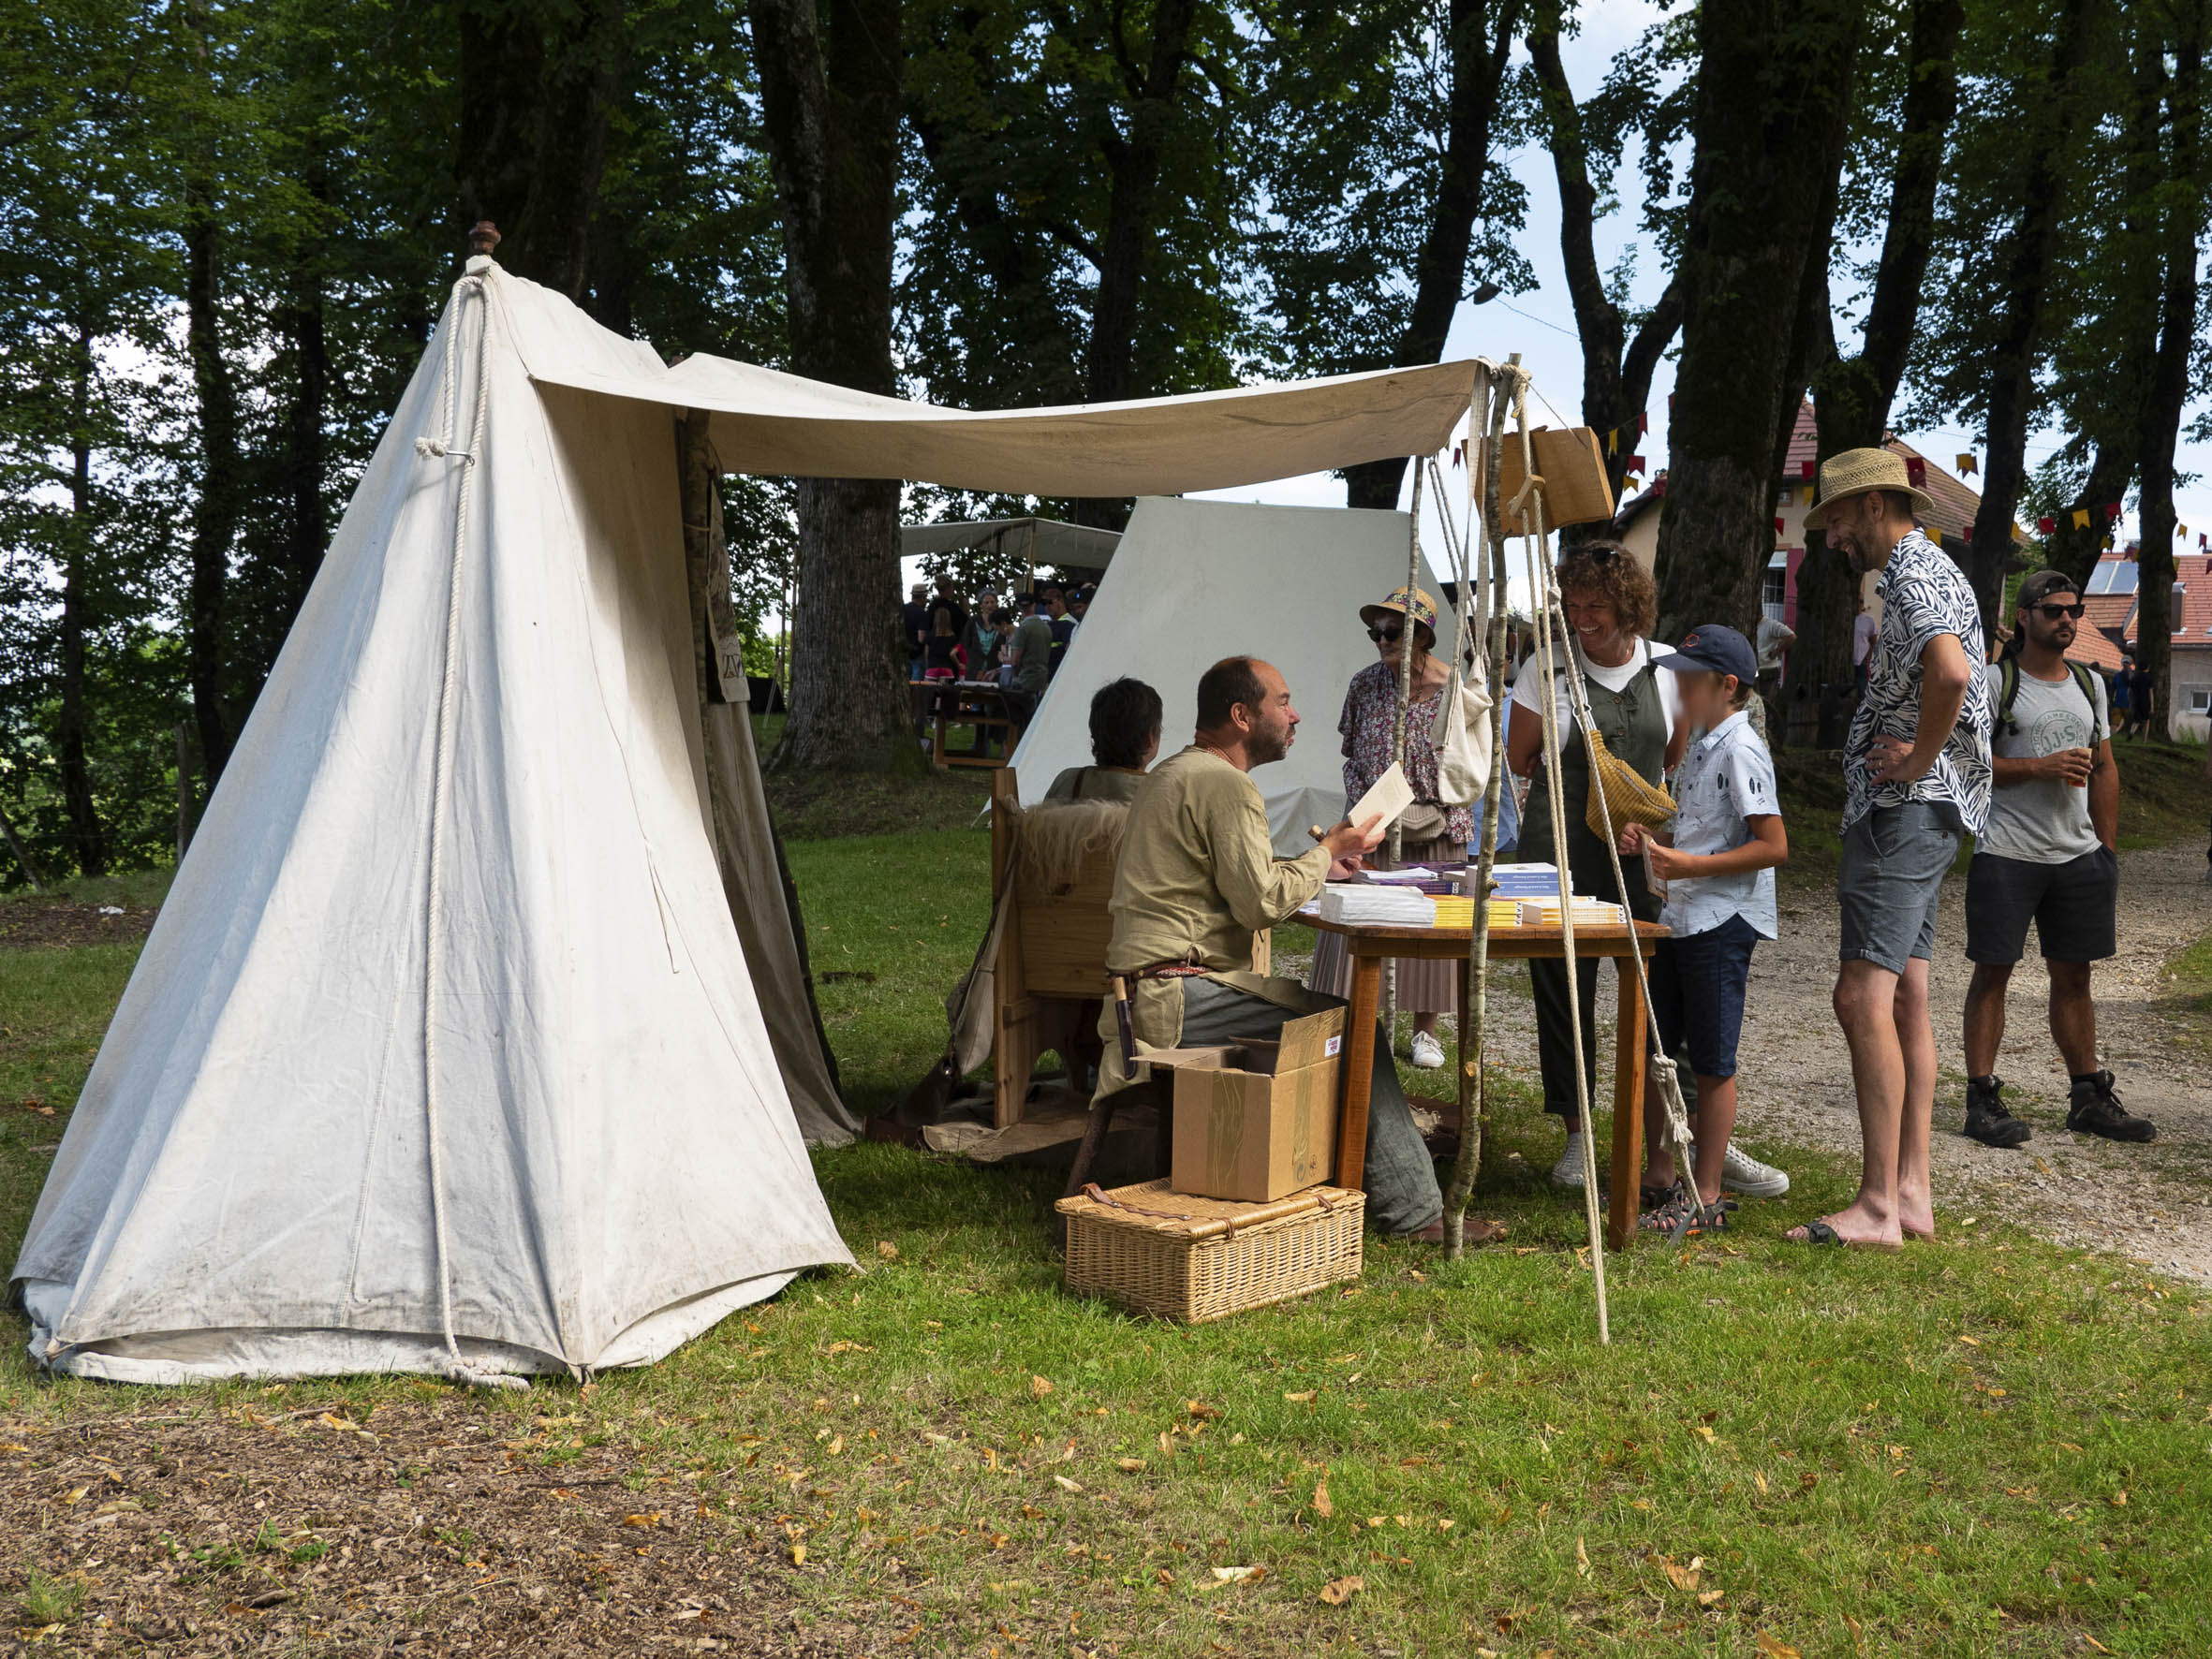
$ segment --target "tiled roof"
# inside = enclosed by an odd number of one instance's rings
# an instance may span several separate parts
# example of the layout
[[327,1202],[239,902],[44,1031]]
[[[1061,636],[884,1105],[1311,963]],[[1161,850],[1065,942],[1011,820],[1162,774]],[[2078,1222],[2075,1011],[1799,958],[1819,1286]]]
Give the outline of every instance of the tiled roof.
[[[2212,645],[2212,558],[2198,552],[2175,558],[2175,581],[2185,587],[2176,616],[2173,617],[2173,644],[2192,647]],[[2138,638],[2139,616],[2131,614],[2126,626],[2125,639],[2131,642]]]
[[2074,645],[2067,652],[2068,659],[2084,663],[2108,672],[2116,669],[2122,661],[2121,650],[2107,636],[2084,624],[2078,629]]

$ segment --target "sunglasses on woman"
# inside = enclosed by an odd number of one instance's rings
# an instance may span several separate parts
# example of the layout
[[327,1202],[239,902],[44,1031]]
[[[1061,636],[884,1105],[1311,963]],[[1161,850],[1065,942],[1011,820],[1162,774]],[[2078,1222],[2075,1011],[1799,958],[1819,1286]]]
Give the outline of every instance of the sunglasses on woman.
[[2080,619],[2086,614],[2086,604],[2078,601],[2070,606],[2054,603],[2040,604],[2034,608],[2045,621],[2054,623],[2062,618]]
[[1385,628],[1370,627],[1367,631],[1371,640],[1378,643],[1399,641],[1403,636],[1403,627],[1393,627]]

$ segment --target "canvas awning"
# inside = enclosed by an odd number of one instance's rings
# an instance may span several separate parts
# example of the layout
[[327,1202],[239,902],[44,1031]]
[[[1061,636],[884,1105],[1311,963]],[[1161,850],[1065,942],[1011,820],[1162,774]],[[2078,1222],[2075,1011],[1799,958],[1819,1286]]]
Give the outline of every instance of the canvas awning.
[[1041,518],[1025,518],[910,525],[901,528],[901,556],[914,557],[982,547],[1040,565],[1099,571],[1106,568],[1121,537],[1119,532]]
[[1469,405],[1475,365],[1467,360],[1164,398],[1022,410],[967,411],[877,395],[704,354],[659,371],[538,309],[511,318],[516,345],[536,382],[711,413],[710,436],[725,469],[774,476],[895,478],[984,492],[1068,497],[1171,494],[1239,486],[1441,449]]

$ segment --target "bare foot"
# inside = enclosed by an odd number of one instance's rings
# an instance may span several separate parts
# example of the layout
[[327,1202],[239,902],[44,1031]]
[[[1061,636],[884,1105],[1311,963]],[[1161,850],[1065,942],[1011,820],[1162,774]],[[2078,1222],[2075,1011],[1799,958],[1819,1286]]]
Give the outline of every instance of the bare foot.
[[1839,1243],[1857,1248],[1896,1249],[1901,1246],[1902,1233],[1894,1222],[1886,1225],[1854,1207],[1790,1229],[1783,1237],[1789,1241],[1818,1244]]

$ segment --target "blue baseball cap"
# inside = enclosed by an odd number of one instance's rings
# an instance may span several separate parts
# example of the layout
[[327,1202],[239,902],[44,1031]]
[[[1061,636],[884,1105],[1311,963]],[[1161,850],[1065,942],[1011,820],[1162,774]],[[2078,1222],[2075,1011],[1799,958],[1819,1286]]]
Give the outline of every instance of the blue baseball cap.
[[1705,624],[1690,631],[1674,654],[1656,658],[1653,666],[1674,670],[1705,670],[1735,677],[1743,685],[1750,685],[1757,677],[1757,658],[1752,647],[1741,633],[1724,624]]

